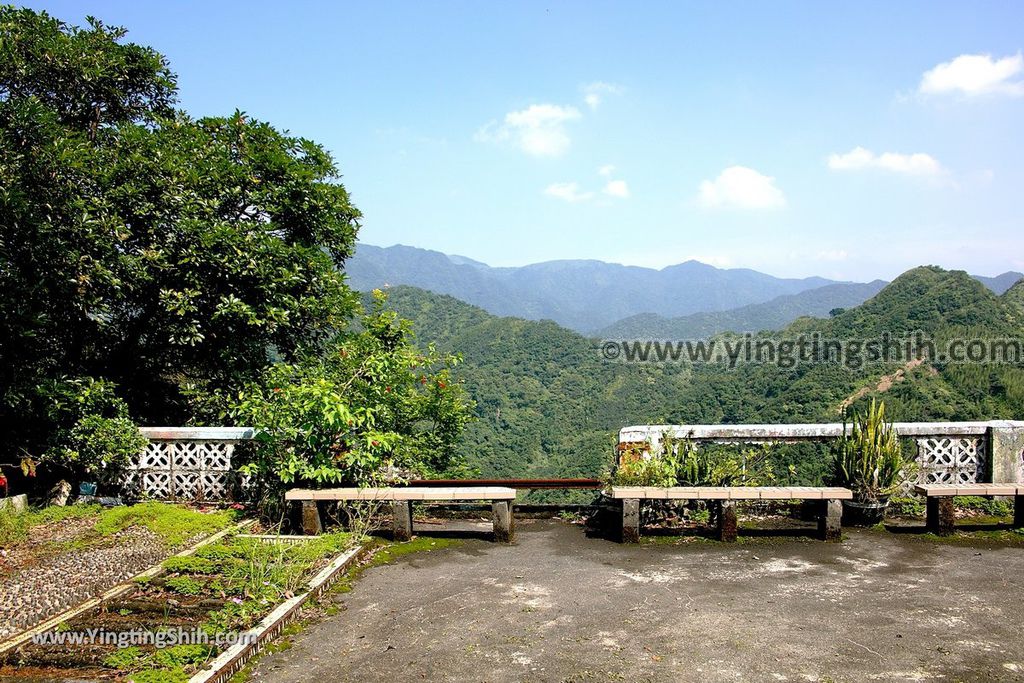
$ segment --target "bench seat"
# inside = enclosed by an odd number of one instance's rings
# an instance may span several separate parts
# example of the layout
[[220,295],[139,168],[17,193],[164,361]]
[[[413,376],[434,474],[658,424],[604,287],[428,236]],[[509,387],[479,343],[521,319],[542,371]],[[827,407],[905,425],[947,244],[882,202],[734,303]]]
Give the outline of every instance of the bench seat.
[[1024,528],[1024,483],[975,483],[953,485],[939,484],[921,484],[914,487],[915,492],[926,497],[926,528],[931,532],[942,535],[947,535],[953,532],[955,523],[953,496],[1014,496],[1014,528]]
[[440,502],[453,501],[514,500],[516,496],[516,489],[504,487],[387,487],[383,488],[339,488],[314,490],[306,489],[292,489],[285,494],[286,500],[364,501],[436,501]]
[[611,497],[616,499],[695,500],[826,500],[830,499],[845,500],[852,499],[853,495],[850,489],[835,487],[648,487],[624,487],[612,486]]
[[725,541],[735,541],[737,536],[737,520],[734,501],[747,500],[812,500],[821,502],[818,518],[819,533],[824,540],[837,541],[841,539],[842,500],[852,500],[853,494],[850,489],[837,487],[806,487],[802,486],[780,487],[773,486],[753,487],[659,487],[613,486],[609,492],[610,498],[622,501],[622,541],[627,542],[638,542],[640,534],[640,503],[645,500],[701,500],[714,501],[718,509],[718,539]]
[[942,484],[921,484],[914,487],[916,493],[926,496],[1012,496],[1024,494],[1024,484],[1003,483],[975,483],[969,484],[946,485]]
[[393,513],[395,539],[404,541],[410,539],[413,531],[412,506],[414,502],[447,502],[492,501],[492,518],[495,538],[502,542],[511,542],[514,538],[513,504],[516,497],[516,489],[504,487],[383,487],[373,488],[294,489],[285,492],[285,500],[302,504],[302,528],[307,535],[319,533],[321,525],[317,503],[328,501],[382,502],[391,504]]

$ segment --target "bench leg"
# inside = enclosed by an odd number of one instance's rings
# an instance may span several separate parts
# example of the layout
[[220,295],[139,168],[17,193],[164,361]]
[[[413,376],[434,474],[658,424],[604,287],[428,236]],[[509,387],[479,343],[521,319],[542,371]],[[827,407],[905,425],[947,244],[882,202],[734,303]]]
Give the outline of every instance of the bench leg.
[[1013,524],[1014,528],[1024,528],[1024,495],[1019,494],[1015,496],[1014,509],[1014,519]]
[[717,526],[718,540],[728,542],[732,542],[736,541],[738,532],[737,529],[738,526],[735,502],[730,500],[718,501],[718,522]]
[[842,504],[841,500],[835,499],[823,500],[818,520],[818,529],[820,538],[825,541],[830,542],[837,542],[841,540],[841,534]]
[[317,501],[301,501],[301,514],[302,530],[305,535],[319,535],[322,531],[322,526]]
[[413,530],[412,511],[412,501],[395,501],[392,506],[393,514],[393,532],[395,541],[407,541],[411,539]]
[[509,543],[513,542],[515,532],[512,501],[499,500],[492,503],[492,514],[494,535],[497,542]]
[[640,536],[640,499],[622,499],[622,528],[621,539],[623,543],[638,543]]
[[949,496],[931,496],[926,499],[926,527],[929,532],[947,536],[953,532],[955,520],[953,498]]

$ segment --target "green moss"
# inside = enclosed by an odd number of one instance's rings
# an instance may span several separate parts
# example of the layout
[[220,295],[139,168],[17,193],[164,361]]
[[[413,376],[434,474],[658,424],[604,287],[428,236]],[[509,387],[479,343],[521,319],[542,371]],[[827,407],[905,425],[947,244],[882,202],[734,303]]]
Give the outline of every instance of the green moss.
[[206,558],[191,556],[184,557],[173,557],[163,562],[164,569],[169,572],[183,574],[209,574],[215,571],[216,565],[214,562]]
[[128,506],[111,508],[103,511],[95,525],[95,531],[103,535],[111,535],[132,526],[143,526],[161,538],[171,547],[177,547],[198,536],[211,534],[228,526],[234,519],[234,514],[230,511],[220,511],[205,513],[170,504],[154,502],[149,502]]
[[203,593],[204,587],[202,583],[188,576],[179,576],[167,579],[165,586],[169,590],[184,595],[195,596]]
[[182,667],[178,667],[174,669],[145,669],[131,675],[127,680],[131,683],[187,683],[189,676]]
[[184,667],[200,665],[216,654],[216,648],[204,645],[178,645],[153,652],[151,659],[154,665],[158,667],[171,670]]
[[117,669],[121,671],[132,671],[143,666],[146,660],[146,655],[140,648],[136,647],[119,648],[104,658],[103,663],[106,667]]
[[375,545],[371,544],[370,549],[371,554],[370,559],[353,568],[337,581],[331,592],[347,593],[351,591],[355,582],[367,569],[389,563],[407,555],[419,552],[427,552],[457,545],[463,541],[457,539],[418,537],[408,542],[387,544],[379,540]]
[[100,507],[96,505],[70,505],[66,506],[52,506],[44,508],[17,512],[7,509],[0,510],[0,547],[10,547],[26,539],[33,528],[46,524],[55,523],[73,519],[80,519],[93,516],[99,513]]

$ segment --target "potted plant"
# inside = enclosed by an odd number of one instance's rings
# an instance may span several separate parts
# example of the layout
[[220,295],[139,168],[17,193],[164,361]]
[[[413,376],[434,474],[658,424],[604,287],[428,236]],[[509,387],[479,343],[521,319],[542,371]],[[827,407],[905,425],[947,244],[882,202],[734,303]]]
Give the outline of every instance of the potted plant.
[[905,457],[899,438],[892,423],[885,421],[885,403],[873,400],[867,414],[854,413],[852,424],[847,431],[844,415],[844,432],[835,449],[833,465],[833,485],[848,487],[853,491],[854,500],[844,501],[844,524],[861,525],[873,525],[883,521],[890,497],[912,472],[915,463],[912,459]]

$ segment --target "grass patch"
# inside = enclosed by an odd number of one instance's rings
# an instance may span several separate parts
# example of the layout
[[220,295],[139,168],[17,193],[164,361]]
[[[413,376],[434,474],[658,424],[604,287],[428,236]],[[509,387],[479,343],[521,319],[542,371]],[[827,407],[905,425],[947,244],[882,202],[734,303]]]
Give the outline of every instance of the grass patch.
[[51,506],[45,508],[18,512],[8,509],[0,510],[0,547],[10,547],[25,540],[33,528],[46,524],[90,517],[99,513],[101,508],[97,505],[69,505],[67,506]]
[[158,536],[171,548],[178,548],[194,537],[211,534],[224,528],[234,521],[235,515],[233,511],[218,511],[205,513],[166,503],[148,502],[130,506],[110,508],[103,511],[93,529],[101,535],[111,535],[135,525],[145,527]]
[[[352,546],[353,536],[347,533],[328,533],[306,542],[294,544],[278,544],[261,542],[257,539],[237,538],[210,546],[216,550],[208,551],[206,559],[214,563],[214,571],[205,573],[216,576],[216,582],[236,597],[223,608],[209,614],[204,628],[215,633],[249,628],[273,605],[304,590],[314,570],[318,568],[324,559],[333,557]],[[211,560],[210,555],[220,559]]]

